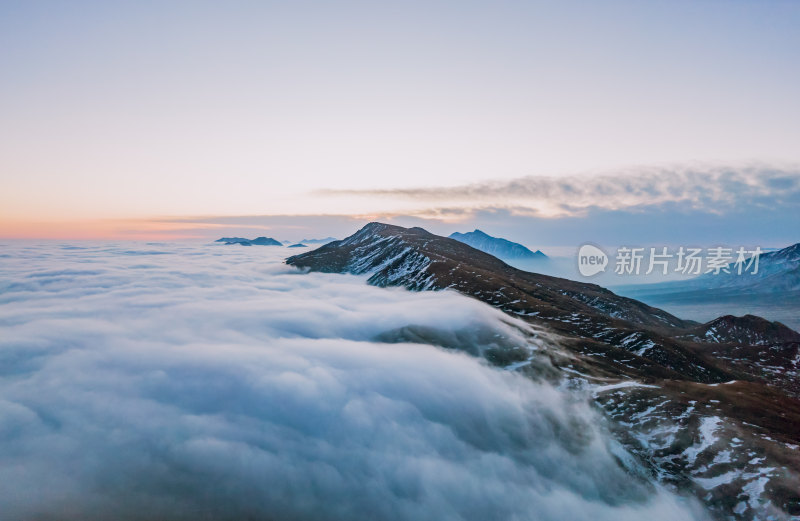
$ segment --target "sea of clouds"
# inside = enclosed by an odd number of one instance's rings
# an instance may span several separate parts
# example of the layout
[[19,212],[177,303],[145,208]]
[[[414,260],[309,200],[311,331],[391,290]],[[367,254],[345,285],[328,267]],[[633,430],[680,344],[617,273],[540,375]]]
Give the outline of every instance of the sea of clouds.
[[[668,493],[619,463],[629,459],[606,433],[598,416],[581,397],[484,362],[474,344],[530,344],[530,329],[490,307],[453,292],[419,293],[367,286],[363,277],[302,273],[283,264],[284,248],[181,244],[12,244],[0,245],[0,513],[3,520],[459,520],[674,520],[703,518],[690,501]],[[387,343],[376,340],[409,326],[448,333],[463,350],[413,343]]]

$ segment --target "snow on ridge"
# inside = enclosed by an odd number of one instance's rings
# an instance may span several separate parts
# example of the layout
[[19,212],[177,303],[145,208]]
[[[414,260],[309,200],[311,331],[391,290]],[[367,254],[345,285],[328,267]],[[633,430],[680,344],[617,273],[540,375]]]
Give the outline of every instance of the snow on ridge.
[[691,465],[696,461],[697,456],[707,449],[711,447],[717,440],[715,433],[722,421],[720,417],[714,416],[709,417],[703,417],[699,429],[699,434],[700,438],[699,442],[686,449],[684,454]]
[[654,385],[645,384],[637,381],[631,380],[626,380],[618,383],[596,386],[592,387],[591,391],[595,395],[599,393],[607,391],[632,387],[653,388],[658,388],[658,386]]

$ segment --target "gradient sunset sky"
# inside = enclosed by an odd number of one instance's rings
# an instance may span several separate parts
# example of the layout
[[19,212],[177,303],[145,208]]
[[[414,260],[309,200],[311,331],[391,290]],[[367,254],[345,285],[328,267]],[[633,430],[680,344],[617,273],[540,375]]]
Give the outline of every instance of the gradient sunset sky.
[[731,239],[789,243],[800,219],[800,3],[788,1],[689,1],[617,2],[159,2],[91,2],[3,1],[0,11],[0,237],[87,238],[214,236],[234,232],[299,239],[306,235],[343,235],[358,221],[382,217],[443,230],[492,224],[518,239],[524,227],[549,223],[552,240],[564,238],[563,227],[640,212],[644,238],[647,225],[694,233],[706,226],[709,239],[721,222]]

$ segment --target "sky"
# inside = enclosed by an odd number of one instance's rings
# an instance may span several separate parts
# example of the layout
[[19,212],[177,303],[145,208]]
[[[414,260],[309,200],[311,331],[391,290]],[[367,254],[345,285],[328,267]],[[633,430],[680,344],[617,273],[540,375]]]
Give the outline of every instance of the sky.
[[[252,231],[296,240],[306,236],[347,235],[359,223],[378,218],[398,222],[421,220],[433,228],[473,229],[496,221],[532,242],[572,241],[586,223],[610,223],[633,213],[669,232],[666,241],[709,240],[692,227],[670,226],[699,214],[703,224],[741,241],[752,239],[748,226],[769,231],[762,240],[776,246],[798,241],[788,230],[798,224],[795,193],[800,177],[800,67],[800,3],[785,1],[702,1],[662,2],[224,2],[1,2],[0,12],[0,238],[180,238]],[[665,179],[668,190],[684,182],[687,172],[695,172],[692,197],[676,199],[635,191],[640,179]],[[513,194],[519,184],[553,187],[562,184],[594,187],[576,207],[563,190],[551,196]],[[705,191],[719,185],[721,171],[740,179],[704,202]],[[748,208],[749,187],[765,185],[773,191],[758,193],[767,203]],[[610,196],[596,179],[612,180],[620,190]],[[771,226],[780,217],[788,221],[782,232]],[[714,224],[720,215],[731,216],[720,229]],[[651,231],[632,235],[636,241],[647,239]],[[740,201],[719,210],[718,201]],[[554,231],[573,225],[572,235]],[[545,230],[543,237],[524,231]]]

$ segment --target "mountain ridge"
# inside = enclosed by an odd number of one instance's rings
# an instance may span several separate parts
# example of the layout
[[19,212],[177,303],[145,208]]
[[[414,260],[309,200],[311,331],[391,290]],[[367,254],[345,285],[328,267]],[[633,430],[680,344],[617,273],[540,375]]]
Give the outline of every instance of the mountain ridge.
[[[692,334],[701,324],[680,318],[636,300],[620,296],[598,285],[521,271],[492,256],[453,239],[437,236],[421,228],[406,228],[380,223],[370,223],[349,237],[323,246],[315,250],[288,258],[286,262],[297,267],[333,273],[369,274],[368,283],[379,286],[402,286],[412,290],[430,290],[453,289],[531,322],[543,325],[563,335],[589,342],[636,355],[635,365],[653,361],[679,378],[691,377],[704,381],[720,381],[737,378],[710,358],[702,345],[702,338]],[[617,363],[614,371],[627,372]],[[782,338],[769,338],[779,343]]]

